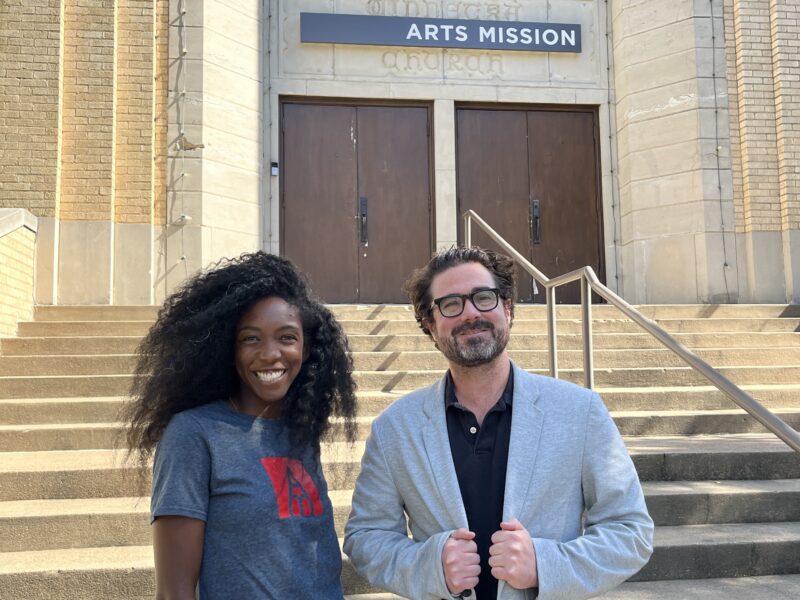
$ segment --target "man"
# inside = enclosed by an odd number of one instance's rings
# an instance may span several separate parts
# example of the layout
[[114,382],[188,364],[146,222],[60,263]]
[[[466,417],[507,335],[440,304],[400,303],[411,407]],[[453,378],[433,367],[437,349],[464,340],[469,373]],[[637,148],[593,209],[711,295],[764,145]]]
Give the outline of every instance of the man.
[[513,316],[514,272],[510,258],[477,248],[453,248],[436,255],[425,268],[416,271],[406,285],[420,326],[448,361],[449,371],[438,383],[397,400],[374,421],[354,491],[351,516],[346,526],[344,548],[356,570],[375,586],[415,600],[469,597],[473,599],[581,599],[608,591],[639,570],[651,555],[653,523],[647,512],[638,478],[619,434],[598,394],[572,384],[528,373],[513,364],[506,351]]

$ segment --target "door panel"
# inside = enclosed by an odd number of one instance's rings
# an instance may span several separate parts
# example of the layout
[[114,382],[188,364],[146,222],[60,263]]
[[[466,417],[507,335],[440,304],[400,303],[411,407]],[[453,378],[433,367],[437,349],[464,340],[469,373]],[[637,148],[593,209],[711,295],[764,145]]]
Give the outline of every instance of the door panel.
[[[472,209],[547,276],[551,278],[589,264],[604,281],[598,166],[595,133],[595,113],[587,111],[465,109],[457,110],[457,173],[459,212]],[[544,289],[535,297],[532,292],[532,279],[519,268],[518,302],[545,302]],[[580,287],[576,283],[559,288],[556,299],[560,303],[580,303]],[[473,244],[498,250],[485,234],[473,228]],[[534,241],[532,201],[538,201],[539,239]],[[464,235],[459,223],[459,240]]]
[[[401,286],[413,269],[425,264],[430,257],[432,247],[431,222],[429,111],[427,107],[349,106],[286,103],[282,105],[282,218],[281,251],[309,275],[315,294],[327,302],[407,302]],[[361,203],[367,207],[366,232],[369,243],[361,244]]]
[[[526,114],[521,111],[505,111],[458,109],[457,114],[457,175],[459,222],[459,239],[463,244],[463,221],[461,217],[466,210],[473,209],[494,229],[525,256],[530,256],[529,194]],[[525,270],[518,268],[518,302],[529,302],[533,301],[532,280]],[[499,247],[478,227],[472,226],[472,245],[500,251]]]
[[358,107],[357,126],[358,183],[359,211],[366,200],[368,243],[362,243],[363,234],[359,236],[359,296],[361,302],[408,302],[401,286],[413,270],[425,264],[431,257],[430,198],[428,119],[428,109],[423,107]]
[[[528,111],[528,123],[531,193],[532,198],[539,200],[541,232],[540,243],[532,245],[532,262],[549,277],[554,277],[587,265],[592,266],[602,281],[604,274],[601,258],[602,252],[599,227],[597,173],[594,134],[594,114],[589,112]],[[557,303],[580,303],[580,282],[575,282],[557,289]]]
[[296,263],[309,277],[313,290],[328,302],[356,302],[358,298],[358,281],[355,208],[357,180],[355,140],[356,108],[344,106],[320,106],[300,104],[283,104],[282,231],[281,240],[284,255]]

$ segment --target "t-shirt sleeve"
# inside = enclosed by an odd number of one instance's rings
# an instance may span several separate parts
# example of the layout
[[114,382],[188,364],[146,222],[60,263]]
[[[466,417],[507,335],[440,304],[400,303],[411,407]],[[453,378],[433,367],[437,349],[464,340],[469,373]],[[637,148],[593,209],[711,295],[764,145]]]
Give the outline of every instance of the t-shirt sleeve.
[[206,437],[201,423],[191,415],[180,413],[173,417],[165,430],[156,450],[153,471],[153,480],[151,502],[151,522],[161,516],[185,516],[205,521],[207,517],[210,483],[211,459]]

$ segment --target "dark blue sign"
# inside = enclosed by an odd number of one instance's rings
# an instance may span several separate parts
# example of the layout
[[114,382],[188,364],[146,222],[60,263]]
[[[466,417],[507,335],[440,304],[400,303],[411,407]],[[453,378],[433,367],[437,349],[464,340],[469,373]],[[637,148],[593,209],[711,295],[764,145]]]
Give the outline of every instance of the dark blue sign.
[[481,49],[581,53],[581,25],[574,24],[536,23],[425,18],[313,13],[303,13],[301,15],[301,42],[424,47],[462,48]]

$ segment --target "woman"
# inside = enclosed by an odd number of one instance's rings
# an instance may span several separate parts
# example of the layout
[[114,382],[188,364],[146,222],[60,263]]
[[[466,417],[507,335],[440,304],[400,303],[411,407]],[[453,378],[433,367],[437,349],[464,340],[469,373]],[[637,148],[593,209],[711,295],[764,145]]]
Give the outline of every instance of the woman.
[[348,440],[354,439],[355,389],[346,338],[330,312],[311,297],[304,280],[288,260],[258,252],[223,262],[214,269],[189,280],[181,290],[168,298],[151,330],[140,346],[131,402],[126,408],[128,446],[144,465],[154,452],[152,510],[157,598],[170,599],[194,598],[198,581],[200,599],[341,599],[341,557],[333,522],[332,510],[320,461],[320,440],[329,428],[331,414],[343,417]]

